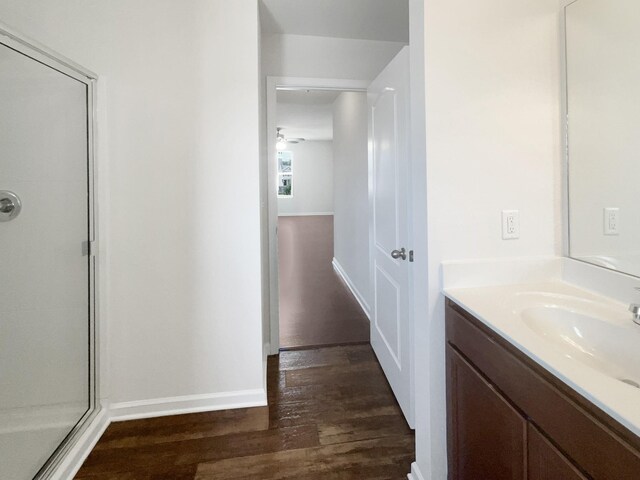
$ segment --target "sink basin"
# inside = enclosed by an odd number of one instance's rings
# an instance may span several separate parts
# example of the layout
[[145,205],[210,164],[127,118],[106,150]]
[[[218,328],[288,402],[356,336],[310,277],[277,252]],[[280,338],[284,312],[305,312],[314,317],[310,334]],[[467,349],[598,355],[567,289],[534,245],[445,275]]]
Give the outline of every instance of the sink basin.
[[640,326],[633,324],[630,315],[624,317],[620,313],[596,304],[590,305],[578,299],[556,298],[557,302],[549,302],[548,297],[542,305],[524,307],[519,313],[522,320],[528,327],[566,357],[573,359],[591,368],[636,388],[640,388]]

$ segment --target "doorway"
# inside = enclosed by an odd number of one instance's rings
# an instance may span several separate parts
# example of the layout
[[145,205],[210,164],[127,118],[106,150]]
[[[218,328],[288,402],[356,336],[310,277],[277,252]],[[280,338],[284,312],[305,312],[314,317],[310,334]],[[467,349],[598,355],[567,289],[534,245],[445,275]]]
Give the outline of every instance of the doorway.
[[[314,288],[308,282],[296,283],[296,275],[292,273],[289,278],[293,288],[280,285],[280,237],[284,241],[283,248],[292,253],[299,246],[313,252],[313,259],[306,257],[298,267],[297,281],[311,273],[301,268],[306,261],[317,267],[325,279],[334,276],[332,263],[334,248],[332,218],[316,218],[333,216],[335,207],[334,196],[332,192],[330,207],[324,207],[320,210],[308,206],[318,200],[305,200],[305,205],[292,206],[304,193],[298,191],[300,186],[296,184],[296,153],[301,153],[301,146],[315,138],[333,141],[333,102],[344,92],[365,92],[369,82],[337,79],[268,77],[266,82],[267,128],[267,172],[269,273],[269,354],[278,354],[281,348],[333,344],[336,337],[316,323],[309,331],[309,335],[296,337],[296,327],[306,320],[298,315],[289,323],[291,329],[285,333],[285,343],[281,346],[281,291],[285,298],[293,299],[289,309],[301,304],[301,298],[294,295],[303,289],[307,298],[314,296]],[[304,216],[309,217],[306,227],[315,222],[317,230],[322,229],[323,242],[314,236],[315,245],[322,245],[322,250],[313,250],[312,245],[300,240],[296,241],[295,230],[306,230],[303,225]],[[324,302],[317,302],[311,311],[318,312],[338,289],[335,277],[330,282],[334,287],[324,286]],[[284,171],[280,159],[283,151],[289,152],[293,158],[290,172]],[[338,284],[343,288],[339,295],[343,304],[348,303],[350,310],[357,311],[339,280]],[[281,136],[291,139],[304,139],[303,143],[286,142],[286,147],[277,147]],[[314,148],[331,154],[330,163],[334,164],[333,145],[326,146]],[[291,199],[278,194],[287,194],[286,187],[283,183],[283,178],[290,182]],[[321,113],[309,114],[309,102],[315,103]],[[291,266],[294,256],[284,257],[284,268]],[[280,211],[286,215],[282,215],[284,228],[280,231]],[[335,176],[331,174],[330,188],[335,187]],[[316,215],[292,215],[295,213],[311,213]],[[311,170],[310,183],[316,184]],[[360,332],[360,341],[368,340]],[[278,109],[278,96],[282,100]],[[317,121],[324,118],[318,127]],[[329,257],[329,265],[325,260]],[[284,122],[280,127],[279,121]]]
[[[305,96],[313,90],[340,91],[345,89],[336,79],[331,86],[318,87],[314,80],[291,80],[291,85],[281,84],[288,79],[270,79],[267,94],[270,165],[269,184],[274,186],[270,196],[271,284],[271,353],[275,354],[289,342],[298,347],[328,344],[321,342],[348,343],[352,334],[365,331],[364,321],[345,322],[344,314],[349,315],[356,302],[371,321],[369,327],[371,344],[409,424],[413,424],[412,276],[409,265],[413,262],[410,212],[411,190],[410,179],[409,48],[404,46],[372,82],[364,82],[367,87],[352,87],[332,100],[333,139],[333,169],[341,171],[334,175],[333,221],[322,220],[309,215],[296,219],[282,219],[280,213],[300,210],[291,207],[296,197],[296,159],[292,149],[288,150],[286,130],[295,130],[295,125],[284,126],[278,112],[287,108],[278,103],[278,92],[303,91]],[[309,238],[301,242],[292,241],[297,225],[298,237],[309,231]],[[313,181],[319,183],[322,175],[315,171]],[[335,274],[328,269],[331,253]],[[291,140],[298,143],[306,139],[293,136]],[[367,342],[366,332],[357,340]],[[330,238],[333,225],[333,253]]]
[[[362,255],[359,260],[363,287],[368,290],[368,251],[366,212],[367,196],[367,155],[366,92],[333,90],[313,88],[282,88],[277,88],[277,136],[277,221],[279,292],[279,345],[281,350],[370,342],[368,314],[352,291],[353,285],[337,258],[344,250],[352,250],[359,240]],[[349,96],[356,96],[361,106],[361,117],[350,120],[352,125],[344,125],[343,110]],[[356,225],[345,227],[345,223],[353,223],[351,211],[356,203],[360,205],[362,216],[359,239],[353,235]],[[350,138],[345,139],[344,128],[356,131],[348,134]],[[334,119],[338,124],[335,130]]]

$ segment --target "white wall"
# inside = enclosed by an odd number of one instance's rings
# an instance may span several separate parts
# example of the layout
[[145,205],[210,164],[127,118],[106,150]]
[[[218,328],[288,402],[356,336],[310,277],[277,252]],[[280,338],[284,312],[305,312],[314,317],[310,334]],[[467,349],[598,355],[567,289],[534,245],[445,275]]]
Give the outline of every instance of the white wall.
[[[425,0],[425,22],[427,169],[429,260],[429,318],[416,320],[417,448],[418,466],[426,479],[442,480],[446,478],[446,438],[444,341],[444,299],[441,293],[441,262],[445,260],[548,255],[560,253],[560,179],[561,175],[559,45],[560,11],[557,0],[489,0],[481,2],[470,0]],[[501,209],[519,209],[521,216],[521,239],[508,241],[501,240]]]
[[366,93],[354,92],[343,92],[334,103],[334,139],[333,143],[334,169],[334,256],[359,293],[367,308],[371,303],[371,293],[369,259],[369,227],[368,186],[368,114]]
[[[640,144],[638,133],[639,121],[637,105],[640,100],[640,53],[636,47],[640,39],[638,2],[633,0],[620,0],[613,2],[602,0],[582,0],[569,6],[567,12],[567,47],[569,120],[571,253],[574,257],[597,256],[612,257],[622,270],[636,274],[640,274],[640,216],[638,212],[638,196],[635,186],[640,170],[637,154]],[[604,234],[603,208],[620,208],[619,235],[609,236]]]
[[280,76],[322,78],[335,78],[369,80],[373,80],[405,44],[396,42],[377,41],[323,37],[304,35],[276,35],[272,34],[263,36],[262,40],[263,48],[263,74],[267,76]]
[[[222,401],[230,404],[244,400],[255,402],[264,401],[261,326],[259,171],[258,26],[258,0],[193,0],[187,8],[180,0],[113,0],[108,2],[0,0],[0,17],[2,21],[100,74],[104,94],[99,100],[105,122],[98,126],[102,151],[109,153],[98,160],[110,164],[109,213],[99,255],[109,253],[108,315],[111,398],[112,402],[153,401],[160,398],[240,392]],[[206,409],[209,396],[199,405]]]
[[308,141],[298,144],[289,144],[286,149],[293,153],[293,198],[278,198],[278,215],[291,215],[331,214],[334,210],[334,199],[333,152],[331,141]]

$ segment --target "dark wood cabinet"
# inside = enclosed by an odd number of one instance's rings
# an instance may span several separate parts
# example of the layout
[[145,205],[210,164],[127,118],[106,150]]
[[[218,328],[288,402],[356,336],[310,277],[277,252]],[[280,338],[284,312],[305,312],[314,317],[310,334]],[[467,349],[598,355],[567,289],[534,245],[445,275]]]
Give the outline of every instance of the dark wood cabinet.
[[446,313],[449,480],[499,480],[503,479],[550,480],[640,480],[640,438],[565,384],[456,304],[448,300]]
[[455,351],[449,347],[448,352],[449,371],[451,376],[451,397],[453,401],[450,419],[452,435],[452,452],[456,454],[449,459],[453,478],[468,479],[521,480],[525,478],[525,445],[527,430],[527,423],[517,411]]
[[527,454],[528,458],[528,480],[586,480],[587,478],[572,464],[570,460],[561,453],[536,427],[529,423],[528,428],[528,450]]

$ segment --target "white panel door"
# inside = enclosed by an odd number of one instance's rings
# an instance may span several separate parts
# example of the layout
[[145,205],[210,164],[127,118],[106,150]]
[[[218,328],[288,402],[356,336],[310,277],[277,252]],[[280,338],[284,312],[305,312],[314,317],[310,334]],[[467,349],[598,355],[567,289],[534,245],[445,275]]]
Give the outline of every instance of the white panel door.
[[410,285],[410,257],[408,213],[409,163],[409,47],[404,47],[368,88],[370,165],[370,229],[372,276],[374,298],[372,307],[371,340],[373,348],[409,424],[413,427],[413,409],[411,363],[411,333],[409,299]]

